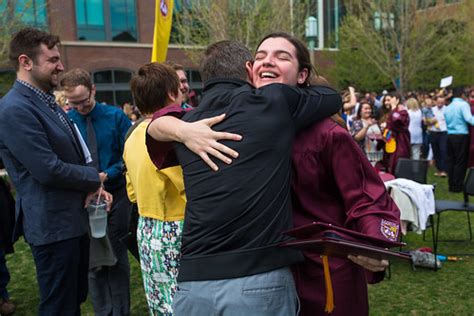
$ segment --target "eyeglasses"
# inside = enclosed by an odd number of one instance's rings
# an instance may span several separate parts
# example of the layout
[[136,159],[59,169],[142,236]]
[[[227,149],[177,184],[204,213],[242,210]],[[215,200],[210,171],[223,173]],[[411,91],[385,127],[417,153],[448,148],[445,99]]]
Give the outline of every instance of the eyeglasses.
[[71,101],[68,99],[67,101],[70,106],[75,108],[76,107],[83,106],[87,104],[91,101],[91,92],[90,90],[88,97],[85,99],[78,101]]

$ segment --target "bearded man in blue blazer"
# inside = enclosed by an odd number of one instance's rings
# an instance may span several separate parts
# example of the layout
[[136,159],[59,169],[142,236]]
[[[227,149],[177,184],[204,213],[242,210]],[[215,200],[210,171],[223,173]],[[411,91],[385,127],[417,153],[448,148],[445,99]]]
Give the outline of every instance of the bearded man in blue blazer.
[[[10,44],[10,60],[17,71],[17,79],[12,88],[0,101],[0,154],[9,175],[17,191],[15,237],[22,233],[32,249],[40,292],[39,315],[80,315],[80,303],[85,302],[87,295],[87,283],[89,240],[87,232],[88,219],[85,207],[101,185],[98,172],[95,168],[86,166],[86,152],[81,145],[80,137],[62,109],[58,107],[51,92],[59,83],[58,74],[64,70],[58,49],[59,37],[31,28],[26,28],[14,35]],[[111,200],[110,194],[103,193],[106,200]]]

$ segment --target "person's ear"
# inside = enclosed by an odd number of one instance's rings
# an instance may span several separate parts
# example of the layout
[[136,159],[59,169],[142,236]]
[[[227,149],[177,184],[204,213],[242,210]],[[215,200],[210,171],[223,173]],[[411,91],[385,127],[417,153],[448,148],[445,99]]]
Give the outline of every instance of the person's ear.
[[303,68],[298,74],[297,82],[299,85],[304,84],[304,83],[308,77],[309,73],[307,68]]
[[168,92],[167,94],[170,101],[173,103],[176,101],[178,96],[175,94],[171,92]]
[[19,66],[28,71],[30,71],[31,70],[33,66],[33,62],[27,55],[23,54],[18,57],[19,65]]
[[252,70],[253,68],[253,61],[247,61],[245,67],[246,65],[247,77],[249,82],[253,83],[253,74]]

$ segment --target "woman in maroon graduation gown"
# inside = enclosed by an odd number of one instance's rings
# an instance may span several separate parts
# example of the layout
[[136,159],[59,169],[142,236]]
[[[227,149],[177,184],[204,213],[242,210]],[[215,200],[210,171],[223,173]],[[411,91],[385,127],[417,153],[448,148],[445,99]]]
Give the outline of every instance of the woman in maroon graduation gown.
[[[298,227],[318,221],[334,224],[374,236],[391,240],[396,240],[398,236],[399,220],[399,211],[387,193],[383,183],[360,148],[353,140],[350,134],[332,119],[326,119],[315,124],[297,135],[294,146],[293,157],[294,176],[292,180],[294,217],[294,226]],[[274,33],[264,38],[258,47],[253,68],[254,83],[257,87],[274,82],[303,86],[308,86],[312,68],[307,48],[299,40],[285,33]],[[374,270],[380,270],[379,262],[359,258],[345,259],[329,258],[330,270],[334,292],[335,309],[330,315],[368,315],[367,281],[381,281],[383,274],[369,280],[366,277],[366,270],[354,262],[362,263],[367,267],[373,266]],[[294,277],[301,305],[300,315],[325,315],[326,294],[323,267],[320,256],[305,252],[305,261],[294,267]],[[296,59],[296,72],[290,71],[287,67],[291,59]],[[289,50],[289,54],[281,54],[285,50]]]
[[[341,226],[376,237],[393,241],[398,238],[399,224],[399,211],[385,190],[384,185],[358,145],[353,140],[348,132],[331,119],[326,119],[302,131],[297,137],[294,145],[293,160],[294,175],[292,181],[294,208],[294,226],[300,226],[319,221]],[[287,33],[273,33],[263,39],[258,46],[252,70],[253,83],[258,87],[275,82],[303,87],[308,86],[312,68],[307,47],[300,41]],[[381,281],[383,274],[375,278],[367,279],[364,267],[373,271],[383,271],[386,266],[385,262],[362,257],[347,259],[330,258],[329,263],[334,291],[335,308],[330,315],[368,315],[367,281]],[[309,253],[305,253],[305,261],[294,267],[294,277],[301,305],[300,315],[325,315],[326,294],[323,267],[320,257]],[[193,152],[200,155],[213,155],[222,148],[210,145]],[[215,144],[221,133],[211,134],[209,139],[203,135],[193,137],[194,142],[203,137],[206,144]],[[210,127],[204,123],[206,131]]]
[[396,144],[396,148],[394,152],[388,153],[386,162],[388,163],[387,167],[388,172],[393,174],[394,172],[399,158],[410,158],[411,147],[410,142],[410,133],[408,129],[409,125],[409,116],[408,112],[400,102],[400,97],[397,93],[393,92],[385,98],[388,98],[392,109],[388,117],[386,128],[390,133],[390,137],[394,139]]

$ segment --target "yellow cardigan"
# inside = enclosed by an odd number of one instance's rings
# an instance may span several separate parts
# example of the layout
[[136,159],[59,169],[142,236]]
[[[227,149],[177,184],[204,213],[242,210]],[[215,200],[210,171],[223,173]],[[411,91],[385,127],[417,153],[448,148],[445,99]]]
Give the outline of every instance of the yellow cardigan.
[[123,157],[127,170],[126,174],[127,184],[127,193],[131,202],[138,204],[138,209],[140,216],[148,217],[159,220],[166,221],[175,221],[184,219],[184,211],[186,203],[184,188],[183,176],[181,167],[173,167],[160,170],[156,168],[149,157],[147,150],[145,141],[146,137],[146,130],[150,120],[143,120],[135,129],[125,142]]

